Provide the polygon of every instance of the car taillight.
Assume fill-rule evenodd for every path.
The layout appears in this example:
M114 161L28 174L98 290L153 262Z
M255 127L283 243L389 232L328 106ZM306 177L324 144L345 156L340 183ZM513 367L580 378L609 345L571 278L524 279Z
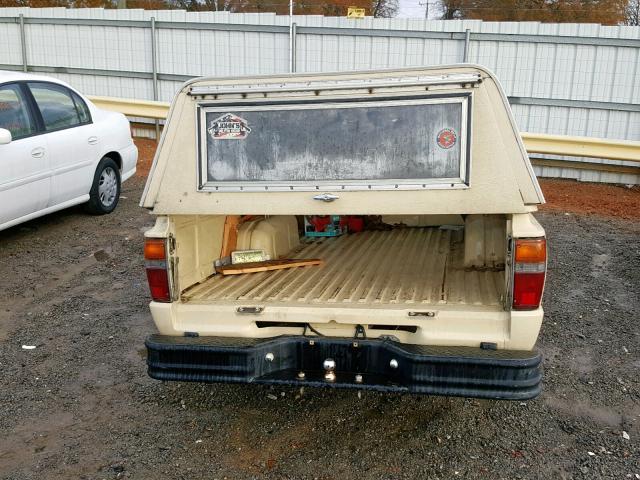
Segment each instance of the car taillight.
M166 250L166 239L158 238L146 238L144 248L145 267L151 295L153 300L157 302L170 302L171 298L167 265Z
M515 310L532 310L537 309L540 305L545 282L546 270L546 238L532 238L530 239L515 239L514 264L513 291L513 299L512 308Z

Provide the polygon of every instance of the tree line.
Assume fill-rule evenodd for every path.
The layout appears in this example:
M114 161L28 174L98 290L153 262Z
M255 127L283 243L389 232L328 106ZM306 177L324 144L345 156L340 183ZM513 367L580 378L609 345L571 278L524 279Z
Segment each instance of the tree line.
M558 23L596 23L606 25L640 25L640 0L437 0L433 2L426 1L419 3L428 9L430 4L435 8L436 18L447 19L478 19L488 21L532 21ZM0 0L0 7L57 7L78 8L95 7L112 8L181 9L192 11L269 12L280 14L289 14L289 0ZM365 8L367 15L377 17L395 17L399 7L398 0L294 0L294 14L313 14L329 16L345 16L349 7Z
M554 23L594 23L606 25L638 25L638 15L640 7L640 0L441 0L442 19L478 19L488 21L532 21Z
M180 9L190 11L204 11L253 12L271 12L284 15L289 13L289 0L0 0L0 7L30 7L34 8L51 7L82 8L120 8L163 9ZM367 14L376 17L394 17L398 10L398 0L294 0L294 14L337 16L346 16L349 7L364 8Z

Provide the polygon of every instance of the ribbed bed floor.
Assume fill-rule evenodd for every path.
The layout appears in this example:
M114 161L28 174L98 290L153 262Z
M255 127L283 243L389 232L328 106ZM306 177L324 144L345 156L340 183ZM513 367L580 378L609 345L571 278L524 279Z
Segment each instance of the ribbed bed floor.
M300 249L292 253L288 258L322 258L325 265L229 276L216 275L184 291L181 300L191 302L242 302L259 303L292 302L303 304L325 304L361 306L380 304L455 304L496 306L501 304L501 296L504 290L504 271L491 271L465 270L462 265L464 255L463 232L430 228L400 228L386 231L374 231L350 234L335 238L305 240Z

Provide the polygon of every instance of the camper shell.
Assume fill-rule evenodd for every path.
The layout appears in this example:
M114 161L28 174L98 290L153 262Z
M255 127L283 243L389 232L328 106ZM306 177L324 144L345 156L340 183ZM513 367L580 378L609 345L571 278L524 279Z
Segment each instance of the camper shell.
M544 200L501 86L492 73L479 66L465 64L430 68L329 74L308 74L193 80L184 85L174 99L140 204L156 216L156 225L146 232L145 258L152 295L151 312L158 331L147 339L149 373L154 379L310 385L511 399L533 398L540 391L540 357L534 347L544 313L540 305L546 269L545 233L532 214Z

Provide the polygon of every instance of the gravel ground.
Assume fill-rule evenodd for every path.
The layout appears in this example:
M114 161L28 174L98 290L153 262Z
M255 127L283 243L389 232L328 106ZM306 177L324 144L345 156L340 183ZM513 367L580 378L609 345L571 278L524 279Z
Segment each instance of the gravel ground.
M640 340L636 321L640 310L640 225L639 221L570 214L549 210L537 215L549 233L550 255L545 321L538 345L545 357L545 392L533 402L507 402L324 390L157 382L146 376L143 340L154 328L147 308L148 296L141 255L142 232L152 224L152 218L137 205L143 181L136 177L125 185L122 202L114 215L89 217L79 209L69 209L0 233L0 477L8 479L105 478L162 479L285 478L300 479L395 478L578 479L640 479Z

